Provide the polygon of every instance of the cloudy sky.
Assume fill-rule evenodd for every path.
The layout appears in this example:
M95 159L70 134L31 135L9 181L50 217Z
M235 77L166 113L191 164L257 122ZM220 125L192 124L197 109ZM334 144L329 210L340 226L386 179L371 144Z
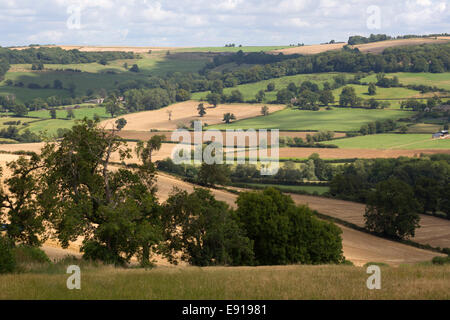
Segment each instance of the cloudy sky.
M372 33L384 33L392 35L407 34L422 34L450 32L450 0L255 0L0 0L0 46L37 44L130 45L143 46L223 46L226 42L247 45L284 45L301 42L308 44L325 42L330 40L343 41L347 40L349 35L368 35Z

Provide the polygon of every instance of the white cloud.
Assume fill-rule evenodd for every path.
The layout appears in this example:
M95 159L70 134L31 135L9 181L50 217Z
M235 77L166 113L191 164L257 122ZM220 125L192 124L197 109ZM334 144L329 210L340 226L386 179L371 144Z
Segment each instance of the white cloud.
M368 35L374 31L367 29L366 21L367 17L366 10L369 5L376 4L381 8L382 29L376 31L393 35L404 34L416 34L448 32L450 28L449 0L403 0L399 1L383 0L186 0L36 0L0 0L0 45L22 45L30 42L72 44L163 45L195 46L202 45L222 45L229 42L240 43L244 45L304 43L318 43L331 40L347 40L348 36L354 34ZM79 5L81 9L81 30L68 30L66 22L68 18L67 9L71 5Z

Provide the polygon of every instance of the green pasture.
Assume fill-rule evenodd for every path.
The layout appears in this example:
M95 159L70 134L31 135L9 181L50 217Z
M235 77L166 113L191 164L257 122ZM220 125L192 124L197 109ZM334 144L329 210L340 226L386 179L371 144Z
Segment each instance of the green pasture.
M319 131L358 131L363 124L379 120L406 118L415 114L409 111L391 110L374 110L362 109L334 108L330 111L323 108L319 111L306 111L302 110L286 109L276 112L264 117L262 116L250 119L239 120L227 125L223 124L209 127L216 129L274 129L298 131L304 131L308 130Z
M368 94L368 87L370 86L364 85L356 85L350 84L349 86L354 88L357 96L362 98L366 100L373 98L378 100L399 99L405 99L416 97L421 93L418 91L412 90L405 88L385 88L377 87L376 94L372 96ZM335 90L334 89L333 93L337 102L343 89L344 88L339 88Z
M389 73L385 75L389 78L396 76L399 78L400 83L407 85L410 84L419 85L421 84L429 86L434 86L448 90L450 90L450 73L449 72L445 73ZM376 78L376 74L374 74L362 79L361 81L366 82L377 82Z
M340 139L326 142L323 143L336 145L340 148L351 149L402 149L406 150L423 149L450 149L450 139L432 139L431 134L380 134L376 135L370 135L351 138Z
M265 92L266 96L264 102L268 102L276 100L277 92L280 89L285 88L292 82L298 86L304 81L310 81L318 84L321 89L323 88L323 83L327 81L332 83L334 75L335 77L339 73L320 73L316 74L301 74L292 76L288 76L266 80L260 81L258 82L240 85L232 88L225 88L223 93L228 94L237 89L242 92L245 101L255 100L255 95L261 90L266 91L268 83L275 83L275 91L269 92ZM204 100L211 91L201 92L193 93L192 99L197 100Z
M279 189L284 192L295 192L299 191L303 192L323 194L328 192L330 187L326 186L310 186L290 185L268 184L264 184L250 183L249 186L252 186L257 188L274 187Z

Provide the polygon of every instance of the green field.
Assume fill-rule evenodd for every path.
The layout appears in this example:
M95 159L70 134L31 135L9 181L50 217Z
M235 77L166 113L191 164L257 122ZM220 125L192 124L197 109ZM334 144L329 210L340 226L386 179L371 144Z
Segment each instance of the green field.
M362 125L377 120L406 118L413 115L413 112L396 110L373 110L363 109L333 108L332 110L310 111L286 109L274 113L264 117L259 117L238 121L227 125L223 124L209 127L209 129L269 129L292 130L307 131L305 130L322 131L358 131Z
M194 56L187 54L174 54L167 57L161 53L157 54L143 54L141 59L118 60L112 61L106 66L96 63L63 65L61 64L45 64L45 71L31 71L31 64L20 64L12 65L10 69L5 76L6 80L0 83L0 95L15 94L17 102L25 103L39 97L44 99L51 96L70 97L69 86L73 84L76 86L75 94L79 96L86 95L88 90L97 90L104 89L108 90L115 89L118 84L133 80L144 80L151 76L162 76L171 72L198 72L211 59L201 56ZM42 86L48 85L53 86L53 81L57 79L62 80L65 90L43 89L30 89L26 87L31 83L36 83ZM130 68L133 64L137 64L140 69L140 73L134 73L127 70L122 66L126 62ZM15 82L23 82L25 87L6 86L5 81L10 79ZM77 69L83 72L72 72L58 71L58 69ZM107 73L110 71L114 72L114 74Z
M340 148L353 149L409 149L407 150L416 149L450 149L450 139L432 139L431 134L380 134L376 135L370 135L351 138L340 139L326 142L323 143L336 145Z
M429 86L434 86L448 90L450 90L450 73L445 73L389 73L385 75L389 78L391 78L396 75L399 79L400 83L407 85L410 84L420 85L421 84ZM361 79L361 81L366 82L377 82L376 77L376 73L365 78Z
M280 89L285 88L292 82L298 85L304 81L309 81L317 83L321 89L323 87L323 83L327 81L332 82L334 77L339 73L320 73L318 74L303 74L291 76L287 76L248 84L239 85L235 87L231 88L225 88L224 91L225 94L230 94L232 91L237 89L241 91L244 96L244 100L247 101L255 100L255 95L261 90L266 91L268 84L272 82L276 85L275 91L270 92L266 92L265 102L273 101L276 100L277 91ZM210 91L202 92L193 93L192 99L197 100L203 100L207 95Z
M59 128L65 129L69 129L74 125L76 121L85 118L93 119L95 114L104 119L111 117L106 112L106 108L92 105L80 105L83 107L78 109L73 109L75 118L71 119L67 119L67 110L59 108L56 112L57 118L52 120L48 109L46 110L32 111L27 114L28 117L12 117L5 114L0 119L0 129L6 128L8 126L4 122L15 121L22 121L18 126L20 133L27 129L34 133L39 134L40 132L49 134L50 135L54 135ZM12 142L13 140L8 141ZM32 117L34 118L27 118Z
M440 131L442 128L442 126L438 124L434 124L418 123L419 124L414 124L408 127L408 133L426 133L431 134Z
M291 192L302 191L310 193L314 193L323 194L328 192L329 191L329 187L325 186L306 186L290 185L268 184L262 184L250 183L247 185L252 186L258 188L273 187L277 188L284 192Z
M55 300L66 299L73 300L95 299L106 300L113 299L162 300L211 300L243 300L326 299L443 299L450 299L449 265L440 266L428 264L404 265L397 267L382 266L382 290L368 290L366 284L369 276L366 272L366 268L340 265L312 266L301 265L287 266L250 267L166 268L162 267L149 270L137 269L124 269L109 267L89 267L81 264L81 290L68 290L66 284L68 275L65 268L54 268L49 272L0 275L0 299ZM75 260L72 264L80 265Z
M377 87L376 94L372 96L368 95L368 86L364 85L355 85L351 84L347 85L354 88L357 95L362 98L367 100L372 98L377 100L388 99L404 99L420 96L420 92L418 91L412 90L404 88L385 88ZM340 88L333 91L336 101L338 101L343 88Z
M95 114L96 114L102 118L107 118L111 117L106 113L105 107L96 106L90 105L92 106L85 106L81 105L83 108L76 109L72 109L76 119L83 119L84 117L93 118ZM27 114L27 116L40 118L45 119L51 119L49 110L41 110L37 111L32 111ZM67 114L67 110L56 110L56 115L58 119L66 119ZM67 108L67 106L63 108Z
M25 88L15 87L0 85L0 95L4 96L11 95L15 95L17 103L24 103L32 100L36 98L46 98L52 96L59 96L63 98L67 98L70 97L69 91L65 90L43 89L39 89L37 90Z

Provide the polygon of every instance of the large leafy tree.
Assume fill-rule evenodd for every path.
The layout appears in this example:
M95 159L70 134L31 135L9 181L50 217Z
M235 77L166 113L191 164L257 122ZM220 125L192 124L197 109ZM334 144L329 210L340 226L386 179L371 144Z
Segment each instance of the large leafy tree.
M10 177L5 180L0 191L0 204L1 208L0 219L6 226L6 235L14 244L24 244L34 246L38 246L46 239L44 222L47 216L38 204L38 196L41 190L40 178L37 172L42 172L43 166L43 162L40 156L33 154L30 158L20 157L17 161L9 163L8 166L12 173Z
M339 100L340 105L344 107L351 106L355 106L357 103L357 97L355 89L353 87L347 86L348 87L344 87L340 96L340 102Z
M164 217L166 237L169 243L168 247L173 254L182 253L182 259L194 265L200 266L223 265L253 265L253 257L252 242L248 239L233 217L227 204L216 200L208 189L195 189L193 193L189 194L185 191L176 190L169 198L164 207Z
M261 192L253 192L241 193L237 201L238 208L236 214L240 224L246 232L247 236L254 241L255 262L260 265L269 265L299 263L311 264L328 263L339 263L343 260L341 230L333 224L321 221L313 217L312 211L307 206L297 207L290 197L273 188L268 188Z
M364 215L366 222L366 226L369 230L394 238L402 239L410 236L414 237L416 228L419 227L420 218L418 214L420 211L420 205L414 197L413 189L406 183L396 178L390 178L388 180L378 183L375 190L368 197L366 211Z
M60 142L49 144L43 149L42 155L44 163L43 188L39 201L53 225L56 235L63 247L67 247L71 241L75 241L79 236L84 238L81 249L85 258L102 260L109 263L122 264L130 261L131 257L138 255L143 265L149 265L152 251L162 238L162 232L160 220L160 207L155 196L154 178L155 169L150 160L151 151L155 148L153 143L139 146L139 154L143 162L134 170L112 167L111 160L112 153L119 153L121 160L130 157L131 151L122 140L117 139L115 133L126 124L118 119L115 129L110 132L98 127L96 122L85 119L66 133Z

